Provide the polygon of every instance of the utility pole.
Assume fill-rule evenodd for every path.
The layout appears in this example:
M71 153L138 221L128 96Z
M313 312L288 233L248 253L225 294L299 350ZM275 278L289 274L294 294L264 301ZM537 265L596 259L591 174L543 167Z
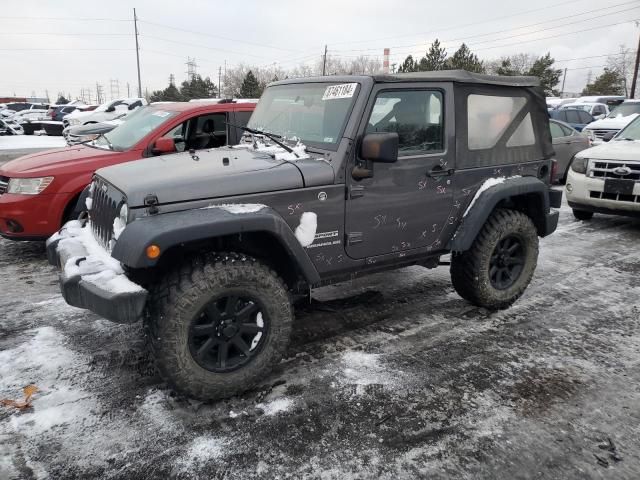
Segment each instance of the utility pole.
M136 9L133 7L134 19L135 40L136 48L137 73L138 81L138 95L141 99L142 96L141 77L140 71L139 48L138 37L137 20Z
M227 89L227 63L225 58L224 65L224 77L223 77L225 81L225 93Z
M127 83L127 97L131 98L130 97L130 85L128 81Z
M562 83L561 96L561 98L564 93L565 83L567 71L567 68L565 68L564 71L563 79Z
M103 103L102 100L102 87L97 81L96 84L96 103L99 104Z
M326 73L326 69L327 51L327 45L325 45L323 59L323 65L322 74L324 77Z
M110 92L111 100L114 100L120 97L119 84L119 80L117 79L110 79Z
M221 88L221 82L222 68L223 67L219 66L218 79L218 97L220 98L224 98L222 97Z
M638 75L638 71L640 64L640 35L639 33L638 47L636 50L636 56L634 70L633 74L631 87L630 98L635 98L635 93L637 82Z

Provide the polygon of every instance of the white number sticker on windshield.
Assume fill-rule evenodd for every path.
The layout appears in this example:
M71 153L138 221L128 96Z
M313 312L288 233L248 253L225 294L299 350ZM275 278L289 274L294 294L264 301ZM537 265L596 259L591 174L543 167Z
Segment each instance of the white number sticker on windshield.
M325 91L322 100L340 99L347 98L351 98L355 94L357 83L350 83L346 84L343 84L328 86Z
M153 115L156 116L163 118L169 115L170 113L171 112L161 111L156 111L158 112L154 112Z

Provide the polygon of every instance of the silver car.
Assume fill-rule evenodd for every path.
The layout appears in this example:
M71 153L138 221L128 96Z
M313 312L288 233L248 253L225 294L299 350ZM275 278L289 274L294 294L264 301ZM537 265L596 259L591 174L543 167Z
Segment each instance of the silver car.
M586 135L582 134L573 128L568 124L558 120L550 119L549 122L553 146L556 153L555 158L557 162L556 174L552 180L555 183L565 183L569 167L575 155L579 152L590 147L590 142Z

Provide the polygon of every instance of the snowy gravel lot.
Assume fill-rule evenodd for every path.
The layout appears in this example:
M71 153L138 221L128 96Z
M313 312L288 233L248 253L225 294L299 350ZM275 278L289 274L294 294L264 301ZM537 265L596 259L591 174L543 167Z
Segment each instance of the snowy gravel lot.
M569 209L563 207L558 232L542 242L538 270L525 296L509 310L493 313L471 306L454 294L446 267L430 270L414 267L316 291L313 306L297 313L297 322L287 358L260 388L237 398L208 405L175 396L158 380L144 352L141 326L117 326L84 311L67 306L59 295L55 270L47 265L43 244L0 242L0 398L19 398L21 388L31 382L39 387L30 411L18 414L0 406L0 479L293 478L457 478L640 479L640 220L599 216L589 223L574 221ZM616 447L615 455L605 448L610 439Z

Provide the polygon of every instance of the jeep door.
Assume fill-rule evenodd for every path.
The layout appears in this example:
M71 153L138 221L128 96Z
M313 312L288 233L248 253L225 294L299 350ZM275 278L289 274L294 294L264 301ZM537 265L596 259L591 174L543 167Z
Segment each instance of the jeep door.
M399 137L398 161L394 163L372 163L361 158L358 147L353 163L348 166L347 176L346 229L346 252L352 258L359 259L394 253L404 257L405 252L421 247L436 251L441 244L440 233L450 220L453 196L453 175L455 159L453 100L451 85L443 83L406 83L402 84L378 84L372 91L358 132L359 146L365 134L380 132L396 132ZM372 170L371 178L355 179L351 171L356 166ZM375 259L368 259L368 263L375 263Z

